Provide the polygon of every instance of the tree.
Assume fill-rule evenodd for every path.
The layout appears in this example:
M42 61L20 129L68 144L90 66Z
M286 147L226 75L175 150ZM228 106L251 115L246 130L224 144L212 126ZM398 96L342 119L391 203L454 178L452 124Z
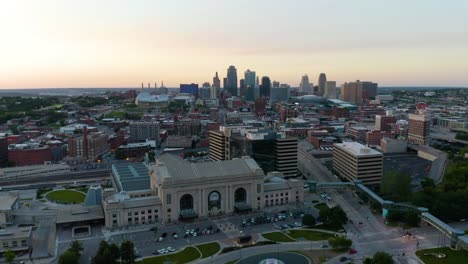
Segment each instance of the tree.
M127 155L126 155L124 150L119 148L119 150L118 148L115 152L115 158L118 159L122 160L127 158Z
M123 263L133 263L136 258L136 254L134 250L134 246L132 242L127 240L127 241L122 242L120 249L121 259Z
M5 259L7 263L12 263L16 257L15 253L11 250L7 250L4 254Z
M391 255L385 252L376 252L373 257L372 260L372 264L392 264L394 263L393 259Z
M72 251L68 250L64 252L59 258L58 264L79 264L79 259L80 257L76 255L76 253Z
M102 251L102 252L97 254L92 260L92 264L113 264L117 263L117 261L112 254L110 250L110 248L107 248Z
M411 195L411 175L404 173L400 173L396 171L390 171L386 173L382 177L380 189L382 194L389 197L400 200L407 198Z
M114 243L112 243L109 247L110 252L114 259L119 259L120 257L120 248Z
M103 254L105 250L109 248L109 244L106 242L108 241L102 240L99 245L98 252L97 250L97 255L101 255Z
M338 237L333 237L328 239L328 242L332 248L337 249L346 249L350 248L352 244L352 240L345 238L346 237L336 236Z
M81 256L81 251L82 253L83 249L81 242L77 241L79 240L74 240L71 245L69 249L69 250L73 252L79 257Z
M302 224L306 226L314 226L316 224L315 217L314 219L313 215L309 214L305 214L303 218L302 219Z

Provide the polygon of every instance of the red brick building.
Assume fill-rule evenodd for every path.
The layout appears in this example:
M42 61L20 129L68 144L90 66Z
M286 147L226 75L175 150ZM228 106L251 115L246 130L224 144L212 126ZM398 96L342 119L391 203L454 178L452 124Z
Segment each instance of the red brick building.
M386 131L374 130L373 131L367 132L366 135L366 142L367 146L377 146L381 144L381 139L385 137L390 137L392 136L390 131Z
M349 117L349 110L346 108L342 108L334 107L332 110L332 116L337 119L340 118L345 118Z
M23 149L12 149L8 151L8 161L16 166L39 165L45 162L52 162L52 150L48 147L37 147L39 148Z

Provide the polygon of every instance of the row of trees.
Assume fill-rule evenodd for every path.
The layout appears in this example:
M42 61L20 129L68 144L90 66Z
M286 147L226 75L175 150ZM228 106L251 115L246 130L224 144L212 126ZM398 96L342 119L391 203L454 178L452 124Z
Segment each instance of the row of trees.
M128 264L134 262L136 258L136 254L134 250L134 244L130 241L125 241L119 246L114 243L110 244L103 240L100 244L96 254L92 259L92 264L110 264L123 263ZM80 259L83 248L79 241L75 240L72 243L69 249L62 254L59 258L59 264L78 264Z
M346 213L345 213L341 207L337 206L330 208L325 208L320 211L319 218L317 218L325 224L323 225L329 226L327 227L341 228L348 220Z
M372 256L374 257L367 257L363 260L363 264L393 264L394 262L394 261L391 255L385 252L377 252Z

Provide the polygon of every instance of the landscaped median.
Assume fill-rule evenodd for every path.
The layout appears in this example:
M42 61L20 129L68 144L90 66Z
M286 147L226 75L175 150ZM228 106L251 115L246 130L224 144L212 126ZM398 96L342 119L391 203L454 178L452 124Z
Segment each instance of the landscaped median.
M202 258L206 258L216 254L220 251L220 244L215 242L210 243L187 247L181 251L176 253L158 256L146 258L136 263L147 264L162 264L167 261L174 263L186 263Z
M284 233L282 232L276 232L266 233L262 234L263 237L269 240L277 242L293 242L297 240L302 238L306 240L313 241L326 240L334 236L332 233L313 230L295 229Z
M462 250L453 250L449 248L445 247L446 248L437 248L420 250L415 253L425 264L455 264L468 263L468 251ZM445 257L439 258L439 253L445 254Z
M213 243L209 243L198 245L196 246L199 251L200 251L202 255L201 258L206 258L216 254L217 253L218 253L221 247L220 247L219 243L215 242L211 242Z
M172 263L186 263L199 259L201 256L198 250L194 247L190 246L179 252L172 254L165 255L153 257L145 258L141 261L140 261L136 263L147 264L162 264L167 261L171 262Z

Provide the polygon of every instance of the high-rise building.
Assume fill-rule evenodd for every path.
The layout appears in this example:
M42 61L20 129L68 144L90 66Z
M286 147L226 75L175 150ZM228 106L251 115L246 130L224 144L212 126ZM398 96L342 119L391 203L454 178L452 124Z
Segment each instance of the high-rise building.
M260 91L260 97L270 97L271 83L271 82L268 76L263 76L261 80Z
M253 86L247 86L246 91L247 89L245 99L247 101L254 101L256 97L255 94L255 86L251 87Z
M287 137L285 133L268 130L259 130L249 129L243 132L241 128L232 128L220 127L220 131L210 131L210 160L229 160L246 156L252 157L265 172L279 171L286 177L292 177L297 176L297 138Z
M246 91L245 81L244 79L240 79L239 84L239 96L242 97L246 96L247 90Z
M192 84L180 84L180 93L185 93L190 94L196 97L198 97L198 90L199 92L198 84L190 83Z
M375 128L376 130L385 131L391 131L392 125L394 125L395 124L397 120L395 116L388 116L376 115L375 120Z
M318 91L317 95L322 96L324 95L325 91L326 84L327 80L325 73L320 73L318 81Z
M234 65L233 67L231 64L227 70L227 90L232 96L236 96L238 95L237 88L238 88L237 83L238 82L237 75L237 70Z
M284 101L288 101L289 97L290 89L288 88L273 88L271 89L270 102L272 103Z
M227 78L223 78L223 90L227 91L227 86L228 86L227 82Z
M207 88L211 87L210 83L208 82L204 82L202 85L203 88L206 88L209 87Z
M130 130L130 139L133 141L139 141L154 140L156 141L156 145L158 145L159 139L159 123L157 122L133 122L129 124Z
M8 138L6 137L0 137L0 167L7 166L8 162Z
M215 88L219 89L221 88L220 84L220 80L218 76L218 72L216 72L215 76L213 78L213 87L217 87Z
M280 82L276 81L273 81L272 86L272 88L280 88Z
M362 99L366 100L375 99L377 92L378 85L377 83L369 82L361 82L362 84Z
M309 78L308 75L303 75L300 84L300 91L305 94L310 94L311 92L311 87L309 82Z
M202 100L210 99L211 95L211 87L201 87L200 89L199 87L198 95L199 99L204 99Z
M211 87L210 88L210 99L217 99L219 95L220 88L218 87L213 86Z
M83 159L84 160L93 160L104 153L109 150L108 138L106 134L97 132L87 134L87 127L83 127L83 135L73 136L68 137L68 153L70 157Z
M423 112L416 114L409 114L408 131L408 143L412 144L423 145L427 144L427 137L429 136L430 128L430 116L427 114Z
M383 155L379 152L356 142L346 142L342 143L338 143L334 144L333 157L333 169L338 175L351 181L358 180L362 181L366 185L380 184L381 178L383 174Z
M256 72L248 69L244 73L244 75L245 85L247 89L250 85L250 87L255 88L256 82Z
M341 90L342 96L342 100L348 102L356 104L361 104L362 102L362 84L358 79L356 82L352 82L343 84Z
M325 96L328 99L337 99L336 90L336 81L327 81L325 84L324 98Z

